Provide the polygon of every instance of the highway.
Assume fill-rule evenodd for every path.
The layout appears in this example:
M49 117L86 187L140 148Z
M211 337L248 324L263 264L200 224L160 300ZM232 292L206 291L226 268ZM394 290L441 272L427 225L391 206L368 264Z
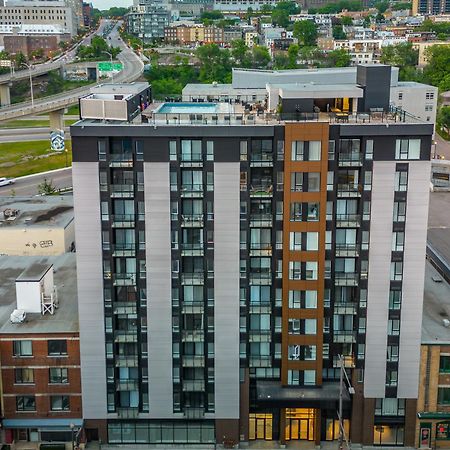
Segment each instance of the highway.
M78 102L78 98L89 93L92 86L82 87L59 94L36 100L33 105L28 101L1 108L0 111L0 121L23 117L32 114L37 114L62 109ZM136 54L128 47L123 42L120 38L118 28L121 26L119 21L112 30L109 36L112 38L107 40L111 46L123 48L117 59L124 65L123 71L114 76L114 82L131 82L139 78L143 72L144 64Z
M58 189L70 187L72 186L72 172L70 166L69 168L61 169L46 173L41 173L20 178L17 179L15 184L7 186L0 187L0 196L32 196L38 194L38 185L46 179L49 181L52 180L53 185Z

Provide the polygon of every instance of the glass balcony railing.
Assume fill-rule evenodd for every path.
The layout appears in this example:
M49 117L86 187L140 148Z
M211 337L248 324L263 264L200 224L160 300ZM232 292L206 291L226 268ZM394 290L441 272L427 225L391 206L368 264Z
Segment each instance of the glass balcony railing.
M181 334L182 334L182 338L183 342L203 342L204 340L204 330L202 329L200 330L183 330Z
M135 215L133 214L115 214L111 216L112 222L112 226L114 227L127 228L131 228L135 227Z
M133 165L133 154L131 153L122 153L118 154L111 154L110 157L110 164L109 162L110 167L132 167Z
M136 285L136 273L115 273L114 276L114 285L117 286L131 286Z
M272 245L269 241L269 243L250 243L250 255L253 256L268 256L272 255Z
M185 184L181 185L180 193L181 197L201 197L203 194L203 185L201 184Z
M201 256L203 253L203 243L182 243L181 246L181 251L183 256L187 255L188 256Z
M202 272L195 273L182 273L181 278L182 284L185 285L203 285L204 283L204 273Z
M136 407L137 408L129 407L117 407L116 411L119 418L137 418L139 413L139 409Z
M266 213L262 213L258 214L252 213L254 214L250 214L250 227L271 227L273 223L273 219L272 214Z
M333 342L336 343L355 343L356 341L356 331L352 330L334 330L333 333Z
M112 184L110 187L111 197L114 198L132 198L134 195L134 185L126 184Z
M356 214L336 214L336 226L339 227L359 227L360 225L360 215Z
M249 276L250 280L250 284L259 285L270 285L272 282L272 275L271 271L267 271L269 272L260 272L254 273L256 272L251 272Z
M136 343L137 341L137 330L115 330L114 333L114 339L116 343Z
M203 227L204 222L203 215L204 214L184 214L181 216L182 222L181 220L181 225L184 227Z
M359 250L360 246L358 244L354 243L336 243L335 252L337 257L338 256L358 256L359 254Z
M362 185L353 183L345 183L341 184L337 184L337 196L340 197L357 197L361 196L362 189Z
M363 161L363 154L359 152L354 152L346 153L342 152L338 154L338 162L339 166L361 166Z
M353 302L340 302L336 303L335 301L334 306L334 313L337 314L348 314L352 315L356 314L357 310L357 303Z
M203 355L199 356L195 355L197 356L183 356L182 359L182 363L183 367L204 367L205 363L205 358Z
M200 392L205 390L205 381L203 380L183 380L183 391L186 392Z
M118 379L116 383L116 389L119 391L133 391L138 389L139 387L139 381L135 379Z
M335 285L340 286L357 286L358 284L359 277L357 272L335 272Z
M126 355L128 356L123 355L119 355L115 357L115 363L116 367L137 367L138 365L138 356L136 355Z
M136 252L136 244L134 243L117 243L112 246L112 252L113 256L120 257L124 257L135 256Z
M272 166L273 164L273 154L271 153L254 153L250 155L250 166L255 167L263 167Z
M271 184L252 184L249 191L250 191L250 196L253 197L272 197L273 195L273 185Z

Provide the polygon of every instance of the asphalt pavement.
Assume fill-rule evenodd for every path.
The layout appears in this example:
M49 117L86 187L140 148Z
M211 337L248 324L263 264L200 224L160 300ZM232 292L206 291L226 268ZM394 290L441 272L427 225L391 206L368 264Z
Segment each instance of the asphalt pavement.
M16 182L12 185L0 187L0 196L29 196L38 195L38 185L46 179L50 182L50 180L57 189L61 189L69 187L72 187L72 171L71 167L66 168L44 173L40 173L16 179Z

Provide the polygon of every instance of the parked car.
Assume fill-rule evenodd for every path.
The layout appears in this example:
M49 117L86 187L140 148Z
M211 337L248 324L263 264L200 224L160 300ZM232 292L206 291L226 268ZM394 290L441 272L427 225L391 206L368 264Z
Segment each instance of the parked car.
M12 178L0 177L0 187L10 185L15 183L15 179Z

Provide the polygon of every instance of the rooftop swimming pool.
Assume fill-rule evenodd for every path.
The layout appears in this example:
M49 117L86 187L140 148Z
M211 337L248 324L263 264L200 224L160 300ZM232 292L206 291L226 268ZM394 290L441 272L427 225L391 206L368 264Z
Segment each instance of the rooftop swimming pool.
M181 103L164 103L155 110L154 113L161 114L211 114L218 113L220 109L218 103L190 103L185 102Z

